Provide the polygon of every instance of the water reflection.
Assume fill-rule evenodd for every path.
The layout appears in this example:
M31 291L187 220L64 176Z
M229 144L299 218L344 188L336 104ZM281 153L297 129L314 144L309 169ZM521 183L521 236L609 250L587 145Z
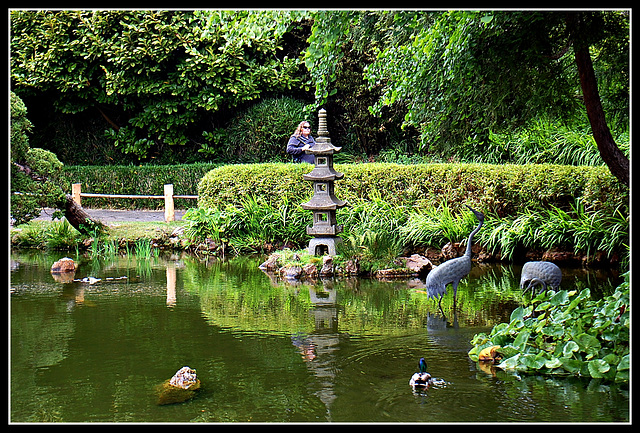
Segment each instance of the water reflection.
M309 298L313 307L308 311L314 321L314 331L306 335L297 333L292 336L292 343L300 349L308 368L318 380L319 390L314 393L326 407L326 416L328 421L332 421L331 412L331 406L336 397L334 390L334 382L338 370L336 353L339 349L337 291L334 286L333 280L326 279L319 285L308 285Z
M97 284L56 282L47 270L56 257L14 256L11 278L12 420L179 422L188 421L408 421L420 422L473 421L599 421L628 419L628 396L616 388L559 380L524 378L519 381L498 371L485 371L467 357L471 336L505 320L523 298L517 289L519 269L505 266L477 267L459 288L456 309L445 299L441 310L435 301L428 301L419 280L379 281L353 278L291 283L267 276L256 268L260 260L200 261L192 257L163 257L146 260L123 257L96 263L82 259L75 280L91 276L102 279ZM203 382L202 392L187 404L161 408L148 404L148 391L183 365L195 367ZM429 390L428 395L414 395L408 381L422 355L429 360L429 373L443 380L444 386ZM582 400L608 409L591 415ZM602 279L590 275L588 283L609 291ZM106 280L125 275L127 280Z

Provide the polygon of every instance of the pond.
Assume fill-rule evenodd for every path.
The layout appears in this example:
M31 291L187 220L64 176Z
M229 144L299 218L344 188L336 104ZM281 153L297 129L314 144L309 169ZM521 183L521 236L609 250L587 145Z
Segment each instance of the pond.
M520 267L508 265L474 266L471 275L460 284L455 310L448 293L440 310L436 302L427 300L420 280L333 279L295 285L265 274L257 268L261 258L239 258L226 261L202 260L192 256L169 256L137 258L133 255L98 261L80 257L75 279L100 278L93 284L79 281L64 283L55 281L49 272L52 263L63 255L38 252L23 252L11 254L10 309L11 318L10 365L11 394L10 422L537 422L629 422L629 386L591 380L514 375L483 370L467 356L472 336L506 320L523 298L517 287ZM155 388L185 365L195 369L202 385L193 398L180 404L157 405ZM563 288L591 288L594 294L609 294L622 280L615 274L564 268ZM408 384L420 357L427 359L430 373L442 381L424 393L415 393Z

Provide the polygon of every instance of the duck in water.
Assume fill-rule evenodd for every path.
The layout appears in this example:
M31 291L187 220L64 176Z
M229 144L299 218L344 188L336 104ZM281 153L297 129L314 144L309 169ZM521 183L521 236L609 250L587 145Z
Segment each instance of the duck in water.
M414 373L410 379L409 383L414 389L418 389L427 388L431 385L432 381L431 375L426 371L427 367L426 362L424 358L420 358L419 363L419 372Z

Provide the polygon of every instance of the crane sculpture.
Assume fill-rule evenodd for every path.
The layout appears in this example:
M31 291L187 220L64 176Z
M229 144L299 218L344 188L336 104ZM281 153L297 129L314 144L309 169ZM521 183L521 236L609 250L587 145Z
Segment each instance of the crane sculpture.
M546 291L548 286L552 287L555 291L559 288L562 277L562 273L559 267L553 263L544 261L534 261L525 263L522 269L520 284L520 288L525 291L536 286L541 284L542 288L539 293L543 291Z
M446 291L446 286L451 283L454 294L454 305L456 301L458 283L471 271L471 250L473 237L480 229L484 221L484 214L475 210L470 207L465 205L474 213L479 222L478 226L470 233L466 247L466 251L464 255L447 261L432 269L427 276L426 281L426 289L428 298L437 297L439 306L441 305L441 301Z

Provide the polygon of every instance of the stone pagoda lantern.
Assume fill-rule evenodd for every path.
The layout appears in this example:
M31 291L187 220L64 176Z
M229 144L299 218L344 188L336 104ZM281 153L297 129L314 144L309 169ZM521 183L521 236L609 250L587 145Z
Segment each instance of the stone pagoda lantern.
M307 227L307 234L313 236L309 244L308 251L310 255L322 255L327 254L332 256L336 255L336 245L343 241L336 235L342 231L343 226L336 223L336 210L345 206L346 202L336 198L334 194L334 180L343 178L343 173L335 171L333 167L333 154L340 151L342 147L335 147L331 142L327 128L326 117L326 110L322 109L318 113L319 122L316 143L314 147L304 152L314 155L315 168L309 173L303 176L304 180L313 182L314 195L309 201L301 205L303 209L307 209L313 211L313 225Z

